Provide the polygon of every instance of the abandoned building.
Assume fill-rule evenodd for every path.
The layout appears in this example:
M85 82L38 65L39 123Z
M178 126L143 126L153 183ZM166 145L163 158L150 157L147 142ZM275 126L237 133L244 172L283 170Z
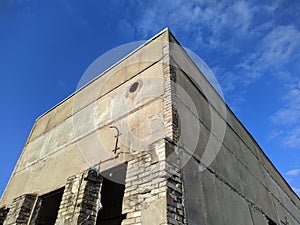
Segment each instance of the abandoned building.
M178 224L201 225L300 225L300 202L298 197L272 164L252 137L231 111L217 92L168 29L165 29L36 120L30 134L1 199L0 206L0 224L9 225L15 224L62 225L80 224L125 225L135 224L150 225Z

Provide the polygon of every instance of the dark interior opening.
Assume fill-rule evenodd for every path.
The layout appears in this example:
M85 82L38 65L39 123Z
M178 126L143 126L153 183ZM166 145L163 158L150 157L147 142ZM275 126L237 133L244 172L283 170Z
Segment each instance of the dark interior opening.
M122 165L109 170L102 174L104 178L103 180L101 192L101 203L103 208L99 210L97 218L97 225L121 225L122 220L125 219L125 215L122 214L122 203L125 187L124 183L125 183L126 172L127 166L126 164L122 164Z
M277 222L276 224L273 220L268 217L267 216L268 225L277 225Z
M41 207L39 212L38 221L37 225L54 225L57 217L58 212L62 197L64 189L65 188L62 188L57 190L41 196L39 197L41 201Z

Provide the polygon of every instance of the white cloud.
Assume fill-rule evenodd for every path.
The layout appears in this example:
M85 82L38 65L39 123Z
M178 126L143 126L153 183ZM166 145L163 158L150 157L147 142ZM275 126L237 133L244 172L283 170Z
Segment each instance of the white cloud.
M274 114L271 118L272 122L277 125L294 125L299 124L300 120L300 91L299 82L294 82L294 87L290 90L288 92L283 98L284 103L282 107L276 112Z
M262 43L263 47L259 61L264 65L277 67L289 62L298 50L300 46L300 31L293 26L289 25L287 26L279 26L273 29L265 38Z
M299 150L300 146L300 127L297 127L295 128L291 131L287 133L284 139L284 144L289 147L292 148L298 148Z
M272 132L267 139L267 141L270 141L276 138L282 134L284 132L280 130L274 130L276 131L272 131Z
M272 116L272 122L275 124L280 125L284 125L295 124L298 120L300 116L299 113L299 109L296 109L298 108L291 106L293 107L286 107L282 108L278 111Z
M194 41L193 47L210 51L223 49L224 55L237 54L243 50L243 57L236 67L228 68L216 76L220 79L225 96L230 92L234 92L238 88L240 92L262 76L277 76L278 73L278 79L283 74L282 67L295 57L300 47L300 32L295 27L290 25L282 26L274 26L273 15L279 4L276 0L273 4L260 4L259 8L248 1L241 0L233 2L231 1L188 1L179 0L175 1L165 1L164 4L159 4L155 1L150 4L147 4L145 12L138 22L139 29L145 36L149 36L149 33L154 33L166 25L170 26L175 33L189 34ZM270 15L271 20L267 20L260 24L258 28L256 17L262 14ZM249 48L244 46L250 39L256 40L252 43L254 48ZM238 97L241 98L241 92Z
M292 61L300 62L300 57L298 53L300 46L300 31L290 24L286 26L277 26L273 28L271 32L267 33L264 37L258 44L253 53L244 58L243 62L237 66L245 71L249 81L250 82L264 75L270 74L275 77L280 79L283 72L284 66L288 65L289 62ZM281 75L277 77L278 72Z
M231 1L195 1L173 0L160 1L156 0L156 1L147 2L143 3L139 2L139 8L141 12L138 19L133 22L138 31L145 37L147 37L163 28L163 27L168 26L176 33L188 34L192 36L198 47L219 48L219 47L228 48L228 41L231 42L241 36L246 36L249 30L253 17L252 6L246 1L242 0L233 2Z
M296 148L300 149L300 125L299 127L300 121L300 86L298 81L292 84L286 85L291 88L283 98L283 103L282 107L277 110L271 117L272 123L279 127L285 132L282 132L283 142L287 147L292 148Z
M240 81L239 77L235 74L230 72L224 71L219 75L220 81L222 85L222 90L225 92L229 92L235 90L236 84L237 86Z
M287 172L286 173L287 176L296 176L300 174L300 169L295 169L291 170Z

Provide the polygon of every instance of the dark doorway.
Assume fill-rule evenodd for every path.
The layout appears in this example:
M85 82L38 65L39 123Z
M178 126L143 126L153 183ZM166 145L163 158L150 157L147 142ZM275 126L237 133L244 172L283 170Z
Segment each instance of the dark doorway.
M44 195L40 196L41 203L41 207L39 212L38 221L37 225L54 225L57 217L58 212L62 197L64 189L65 188L61 188L61 189L54 191Z
M122 220L126 217L122 213L122 203L124 194L125 184L124 186L126 174L127 164L123 164L107 171L101 175L104 177L102 185L101 194L101 203L103 208L98 212L97 221L96 225L121 225Z

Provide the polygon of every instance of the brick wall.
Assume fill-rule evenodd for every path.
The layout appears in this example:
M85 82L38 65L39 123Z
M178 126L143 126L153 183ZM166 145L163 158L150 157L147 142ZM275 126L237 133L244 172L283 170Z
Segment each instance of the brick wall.
M153 225L154 224L166 224L166 174L164 169L165 167L165 144L163 140L148 147L142 151L132 154L134 155L134 159L128 162L124 195L122 213L126 213L126 219L122 221L122 225L133 224Z
M84 224L86 225L91 224L95 224L98 211L101 207L100 200L101 195L100 195L102 180L104 179L94 170L90 169L81 174L72 176L68 178L60 206L58 214L56 221L56 224L65 224L63 225L72 224Z
M30 218L31 213L35 202L37 198L37 195L33 194L26 194L21 196L14 199L12 203L9 207L10 209L7 215L7 217L3 224L6 225L25 224L27 224Z

